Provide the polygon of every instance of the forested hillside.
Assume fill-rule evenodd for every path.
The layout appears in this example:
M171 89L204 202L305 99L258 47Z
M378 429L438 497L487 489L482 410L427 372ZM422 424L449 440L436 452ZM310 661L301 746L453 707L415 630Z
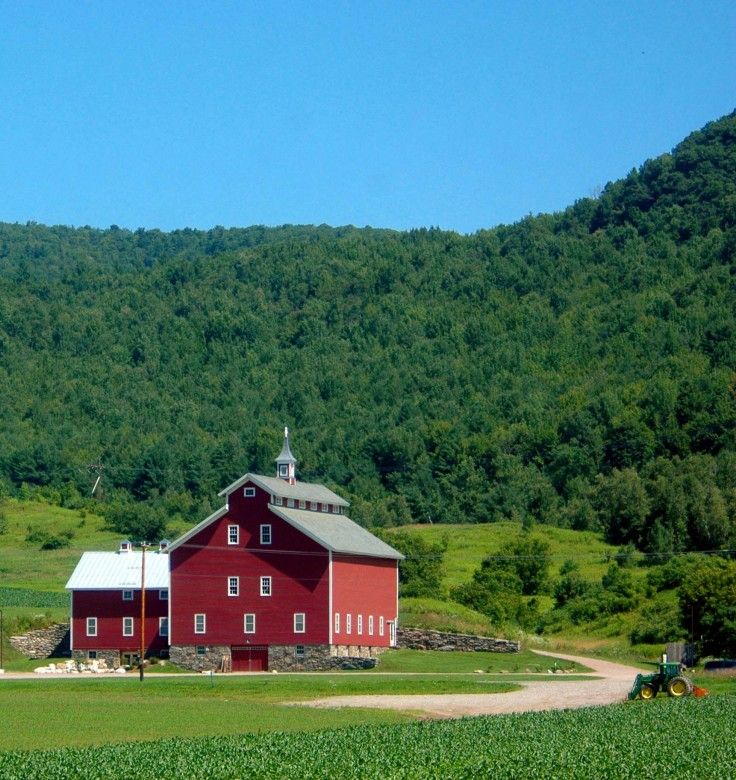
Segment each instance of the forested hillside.
M217 503L216 492L247 469L271 473L284 423L291 427L301 478L326 481L351 500L355 519L374 525L509 519L602 530L614 545L631 542L651 552L721 548L736 543L736 113L697 131L673 150L566 210L467 236L435 230L400 232L350 228L294 227L172 232L0 224L0 493L32 492L35 485L70 505L92 486L89 463L104 463L105 506L114 523L149 523L178 514L196 520Z

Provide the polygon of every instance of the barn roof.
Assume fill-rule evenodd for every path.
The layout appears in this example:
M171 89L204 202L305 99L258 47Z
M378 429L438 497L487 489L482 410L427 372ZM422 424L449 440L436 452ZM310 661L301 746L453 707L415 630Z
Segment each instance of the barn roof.
M319 544L334 552L374 557L389 558L399 560L405 558L402 554L344 515L338 515L269 505L269 510Z
M289 499L306 500L346 507L350 505L347 501L321 484L302 482L292 484L281 478L248 473L220 492L218 496L226 496L247 483L252 483L257 485L267 492L277 496Z
M137 551L128 552L84 552L66 585L68 590L97 590L140 589L141 581L141 567L142 553ZM147 589L169 589L169 559L167 553L149 552L146 556L145 585Z

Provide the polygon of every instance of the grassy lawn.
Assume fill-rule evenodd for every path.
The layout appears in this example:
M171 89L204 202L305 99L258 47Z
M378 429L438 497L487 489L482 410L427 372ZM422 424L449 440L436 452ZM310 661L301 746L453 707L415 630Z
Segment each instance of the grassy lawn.
M438 673L472 673L480 671L491 674L502 674L506 673L527 674L545 673L556 664L553 659L542 657L527 650L511 654L483 652L464 653L455 652L406 650L399 649L382 654L376 673L389 672ZM557 668L579 672L591 671L588 668L571 662L557 661Z
M477 676L431 677L414 677L337 674L333 675L263 675L243 677L150 677L142 683L136 677L117 679L0 680L0 751L18 749L24 750L158 739L168 737L185 737L278 731L306 731L360 724L395 723L410 720L412 716L391 711L346 709L338 710L285 706L281 703L335 695L419 693L500 693L514 690L517 686Z

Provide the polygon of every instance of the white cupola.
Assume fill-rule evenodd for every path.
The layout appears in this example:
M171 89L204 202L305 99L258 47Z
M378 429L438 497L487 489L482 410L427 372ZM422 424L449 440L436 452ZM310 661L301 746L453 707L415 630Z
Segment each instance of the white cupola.
M295 473L295 469L297 461L294 457L290 449L289 440L288 427L284 427L284 440L281 452L275 461L277 465L277 476L293 485L296 483Z

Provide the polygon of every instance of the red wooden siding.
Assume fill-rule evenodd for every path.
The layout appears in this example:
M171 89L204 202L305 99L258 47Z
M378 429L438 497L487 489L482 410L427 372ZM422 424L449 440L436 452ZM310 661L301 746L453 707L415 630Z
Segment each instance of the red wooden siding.
M333 613L340 613L340 633L333 633L333 644L359 644L381 646L389 646L390 642L388 622L397 619L397 564L395 560L333 554ZM351 614L352 631L349 635L346 631L346 617L347 613ZM372 637L368 632L369 615L374 617L374 629ZM380 616L384 618L385 625L383 638L379 634ZM362 634L358 634L358 615L362 615L363 621Z
M176 645L213 645L326 644L329 640L328 590L329 556L327 551L268 510L268 493L257 487L255 497L245 498L243 486L229 495L229 510L226 514L170 553L172 622L169 641ZM197 612L206 614L206 634L194 634L194 616ZM243 615L254 612L256 619L256 633L244 634ZM298 611L306 614L306 632L294 634L294 615ZM260 596L260 576L272 577L272 593L270 597ZM260 544L260 524L271 524L271 545ZM239 577L239 596L227 596L228 577ZM228 525L239 525L239 541L237 545L228 545Z
M72 592L72 650L100 650L105 649L127 651L138 651L140 647L140 616L141 610L140 591L133 590L133 601L124 601L122 591L85 590ZM168 617L168 601L160 599L159 590L146 590L146 610L145 643L147 652L157 652L168 647L169 639L159 635L159 617ZM97 637L87 636L87 617L97 617ZM133 636L123 636L123 617L133 617Z

